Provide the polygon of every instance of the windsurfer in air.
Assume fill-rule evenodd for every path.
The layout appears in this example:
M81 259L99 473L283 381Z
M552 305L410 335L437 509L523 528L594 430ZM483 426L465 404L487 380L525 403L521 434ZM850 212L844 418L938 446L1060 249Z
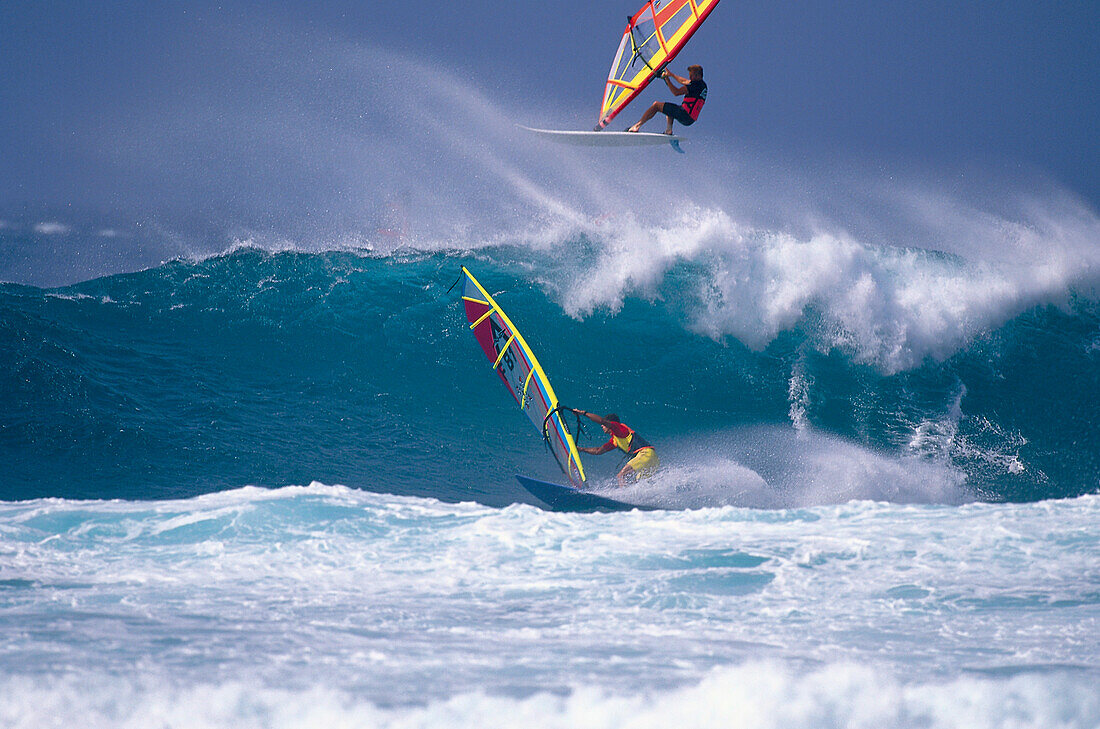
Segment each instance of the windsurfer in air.
M665 114L668 119L665 133L669 135L673 134L673 122L678 121L685 126L689 126L696 121L707 97L707 86L703 79L703 68L697 64L688 67L689 78L684 78L671 73L666 69L660 74L674 95L686 97L680 105L669 102L654 102L645 112L639 121L628 129L629 132L638 132L642 126L659 112ZM674 84L673 79L680 85Z
M579 451L593 455L599 455L618 448L627 454L630 458L617 475L619 486L625 486L627 476L633 473L636 481L647 478L655 472L660 463L654 447L632 429L622 423L617 415L609 414L604 417L578 409L571 409L575 414L586 417L599 424L610 437L609 441L598 447L578 447Z

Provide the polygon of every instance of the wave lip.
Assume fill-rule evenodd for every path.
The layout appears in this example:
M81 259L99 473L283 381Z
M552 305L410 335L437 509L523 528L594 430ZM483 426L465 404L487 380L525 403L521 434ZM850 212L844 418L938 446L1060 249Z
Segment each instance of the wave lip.
M811 334L813 345L823 352L836 348L889 374L916 368L927 359L942 361L968 346L973 340L1041 303L1066 304L1076 292L1095 296L1100 282L1100 257L1094 244L1100 237L1100 221L1088 220L1072 225L1047 221L1048 227L1037 229L1003 220L990 220L976 242L962 247L963 253L874 244L843 232L817 231L805 236L745 226L720 208L695 207L664 224L642 223L627 215L603 232L591 231L602 240L599 251L570 273L571 282L564 286L563 307L570 316L585 317L602 308L617 313L629 295L680 303L688 328L718 340L731 336L755 350L762 350L784 332L801 329Z

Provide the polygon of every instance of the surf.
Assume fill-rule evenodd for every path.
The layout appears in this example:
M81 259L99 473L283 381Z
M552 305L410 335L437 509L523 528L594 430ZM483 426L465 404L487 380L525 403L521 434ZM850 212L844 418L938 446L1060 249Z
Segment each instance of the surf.
M1099 609L1094 585L1081 577L1096 565L1098 496L1028 504L894 504L863 501L789 509L714 507L680 511L556 514L525 504L496 507L314 483L272 489L244 488L184 498L0 501L0 589L5 645L0 693L9 724L29 727L67 716L87 726L111 726L170 718L179 726L331 723L333 716L353 723L442 725L492 715L518 716L516 723L578 725L610 712L627 720L662 712L683 717L705 701L709 714L777 726L812 725L840 716L954 725L978 704L1003 717L1006 697L1019 720L1048 716L1050 691L1058 692L1060 719L1088 727L1095 717L1096 637L1088 618Z

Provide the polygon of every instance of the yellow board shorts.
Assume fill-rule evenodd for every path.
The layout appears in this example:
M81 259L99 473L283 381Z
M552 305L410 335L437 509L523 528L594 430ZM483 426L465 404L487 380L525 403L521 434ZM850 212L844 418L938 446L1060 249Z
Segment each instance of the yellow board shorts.
M630 461L626 464L634 471L636 480L640 480L648 478L655 473L659 465L659 460L655 449L651 447L646 447L638 451Z

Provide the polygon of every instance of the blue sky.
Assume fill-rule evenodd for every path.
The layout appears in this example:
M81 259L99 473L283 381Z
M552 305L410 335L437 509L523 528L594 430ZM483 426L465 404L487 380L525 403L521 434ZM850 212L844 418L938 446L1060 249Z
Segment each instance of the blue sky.
M149 158L142 173L131 161L153 147L144 137L152 119L180 128L189 120L157 117L171 100L192 97L214 117L225 116L217 100L267 92L267 99L302 95L302 85L284 83L285 69L241 68L246 51L234 48L234 37L266 38L272 58L280 58L280 44L295 45L286 65L326 64L323 44L390 50L468 80L496 103L519 110L527 124L543 109L554 123L588 129L594 120L611 55L633 2L570 0L542 4L485 0L477 3L322 0L318 2L131 3L127 2L7 2L0 9L0 217L18 215L20 209L65 207L109 214L144 197L146 211L174 201L173 179L156 176L157 159ZM703 64L710 90L706 111L692 133L788 160L829 158L949 170L970 164L995 175L1047 177L1100 207L1100 43L1100 2L1072 2L900 2L872 0L749 3L724 0L676 62ZM187 188L193 217L207 214L197 198L212 208L233 205L232 191L250 183L238 173L231 182L181 168L172 176ZM385 96L415 98L419 92L415 69L377 68L383 95L363 100L367 118L387 115ZM245 143L217 150L240 168L259 166ZM355 100L326 98L323 83L308 103L321 116L330 101L336 115ZM130 163L108 160L91 149L107 138L114 147L125 146ZM626 125L643 111L647 96L616 121ZM277 124L278 104L263 111L268 123Z

